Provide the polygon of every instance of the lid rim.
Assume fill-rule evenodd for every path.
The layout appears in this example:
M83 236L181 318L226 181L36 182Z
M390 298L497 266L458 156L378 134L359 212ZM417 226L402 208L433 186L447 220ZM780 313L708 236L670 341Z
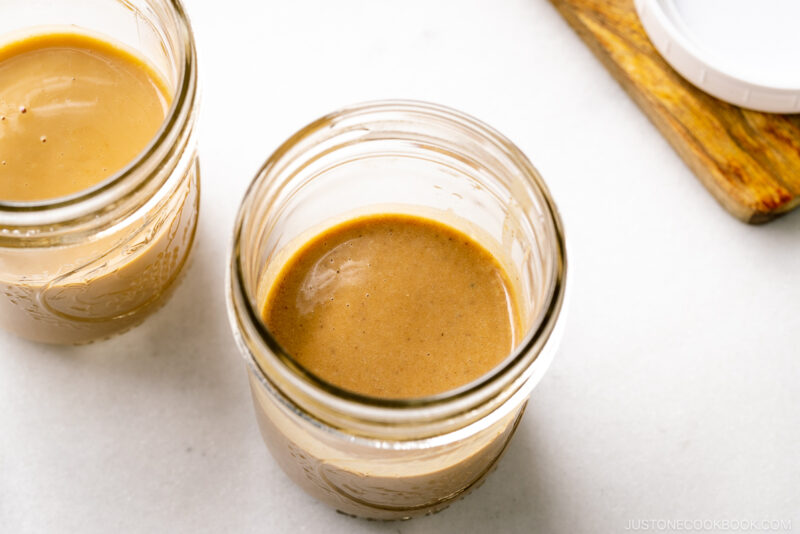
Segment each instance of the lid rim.
M743 76L742 73L727 70L694 43L678 26L664 9L663 0L635 0L635 8L645 32L664 60L688 81L703 91L729 103L746 108L769 113L800 113L800 83L790 86L784 83L771 84L762 80Z

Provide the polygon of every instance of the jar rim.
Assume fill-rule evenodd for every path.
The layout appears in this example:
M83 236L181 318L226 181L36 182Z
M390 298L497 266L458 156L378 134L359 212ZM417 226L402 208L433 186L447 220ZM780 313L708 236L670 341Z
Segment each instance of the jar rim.
M566 245L561 218L548 189L538 172L518 147L496 130L475 118L446 106L415 100L378 100L347 106L322 117L300 129L275 150L256 174L244 196L236 219L228 275L228 303L232 327L236 330L239 307L244 313L247 326L255 331L259 340L297 379L339 401L382 410L424 410L468 399L504 378L518 368L533 350L544 347L554 329L563 304L566 287ZM540 198L547 217L552 225L554 238L550 244L553 250L554 266L545 301L521 343L495 368L475 380L452 390L417 398L384 398L362 394L339 387L312 373L284 350L263 322L252 293L246 285L242 263L242 234L247 213L255 194L256 185L267 179L268 174L293 147L307 137L343 118L388 111L412 112L420 116L449 120L469 128L509 153L521 171L518 176L526 186L534 189ZM243 356L251 368L256 371L260 380L270 381L250 350L243 350Z
M138 170L159 155L160 149L166 142L184 129L191 116L186 110L192 107L197 92L196 53L194 36L188 16L181 0L164 0L167 7L175 15L180 42L178 62L181 66L176 86L177 90L167 113L158 130L148 143L126 166L95 185L68 195L35 201L5 201L0 199L0 223L12 226L55 224L84 216L133 194L145 187L156 177L156 173L137 174ZM30 222L35 216L46 217L48 222Z

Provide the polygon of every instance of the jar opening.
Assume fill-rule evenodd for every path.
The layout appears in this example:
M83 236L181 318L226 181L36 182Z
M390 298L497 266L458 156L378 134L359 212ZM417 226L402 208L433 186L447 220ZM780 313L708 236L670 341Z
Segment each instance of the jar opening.
M152 172L170 151L169 147L178 139L188 123L195 103L197 86L196 55L190 23L180 0L164 0L166 14L171 18L166 22L172 26L173 37L176 43L174 63L176 79L172 101L158 130L145 147L122 169L94 185L69 195L36 201L5 201L0 198L0 227L13 228L26 228L29 235L38 227L67 223L100 213L113 204L118 203L150 186L150 182L158 178L160 173ZM126 7L151 23L152 16L144 16L131 4L125 2Z
M495 130L462 113L430 103L407 101L382 101L356 105L324 117L302 129L277 149L260 170L246 193L236 221L229 274L229 312L234 330L248 364L260 380L280 389L297 388L296 393L313 397L315 401L346 411L353 406L377 409L376 416L387 424L395 420L390 412L423 412L443 406L463 411L473 408L477 397L487 400L517 378L524 381L527 371L550 337L560 312L565 293L566 253L562 225L556 208L542 179L521 151ZM551 237L548 241L548 280L541 303L524 336L513 351L493 370L477 379L458 388L425 397L402 399L374 397L343 389L317 376L304 367L282 348L262 320L258 300L258 275L267 265L259 265L253 271L254 257L251 230L257 224L253 212L276 200L281 193L282 182L290 179L313 163L315 156L306 154L308 141L318 144L317 155L329 153L336 149L314 137L338 128L344 132L370 132L369 126L359 126L358 121L367 121L375 115L387 114L404 116L402 120L434 120L467 129L514 165L516 171L513 177L520 185L536 195ZM262 368L253 352L265 352L273 357L276 365L269 370ZM289 383L280 385L270 371L280 372ZM269 232L269 228L263 228L258 235Z

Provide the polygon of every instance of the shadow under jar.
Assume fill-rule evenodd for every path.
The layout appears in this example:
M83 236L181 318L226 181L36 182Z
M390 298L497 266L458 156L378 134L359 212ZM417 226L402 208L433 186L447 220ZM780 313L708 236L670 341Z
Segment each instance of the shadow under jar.
M95 185L71 195L38 201L12 202L0 200L0 328L39 342L76 344L105 338L138 324L167 298L188 256L193 243L199 208L199 172L196 153L197 75L195 47L191 28L181 3L176 0L61 0L57 2L34 0L9 0L0 7L0 35L53 28L55 32L72 26L97 36L108 36L146 61L161 77L172 98L161 126L147 146L123 169Z
M493 129L464 114L429 103L388 101L353 106L319 119L294 135L270 157L251 185L239 210L229 268L228 299L231 326L247 365L257 419L266 445L286 473L307 492L346 514L377 519L404 519L440 510L481 483L502 455L521 417L529 395L551 362L563 322L559 319L565 292L566 254L560 219L543 180L518 148ZM416 213L445 222L475 238L503 262L516 287L524 335L511 354L485 376L456 389L427 397L408 399L385 399L348 392L312 374L284 351L263 322L261 313L275 265L280 265L298 241L357 213Z

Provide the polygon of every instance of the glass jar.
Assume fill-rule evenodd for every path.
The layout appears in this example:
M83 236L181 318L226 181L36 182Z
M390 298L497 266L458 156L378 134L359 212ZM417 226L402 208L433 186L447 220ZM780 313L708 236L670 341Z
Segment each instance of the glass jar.
M354 106L323 117L295 134L272 155L251 184L238 214L229 269L228 292L229 314L234 335L246 361L258 423L267 446L284 471L306 491L344 513L375 519L402 519L438 511L481 483L498 461L513 434L530 393L550 363L559 337L565 289L566 255L560 218L542 179L519 149L493 129L459 112L423 102L387 101ZM490 248L505 265L520 296L522 323L527 332L519 346L494 371L463 387L429 397L405 400L374 398L342 390L310 373L284 352L260 318L264 297L269 287L269 272L283 264L290 250L323 227L364 211L424 213L460 228Z
M85 30L111 36L136 51L159 71L174 97L160 130L145 149L127 167L97 185L70 196L35 202L0 202L0 327L35 341L55 343L86 343L130 328L163 303L187 259L194 237L199 207L199 172L196 154L197 78L196 55L191 27L179 0L61 0L57 2L33 0L6 0L0 9L0 34L23 32L39 27L75 25Z

